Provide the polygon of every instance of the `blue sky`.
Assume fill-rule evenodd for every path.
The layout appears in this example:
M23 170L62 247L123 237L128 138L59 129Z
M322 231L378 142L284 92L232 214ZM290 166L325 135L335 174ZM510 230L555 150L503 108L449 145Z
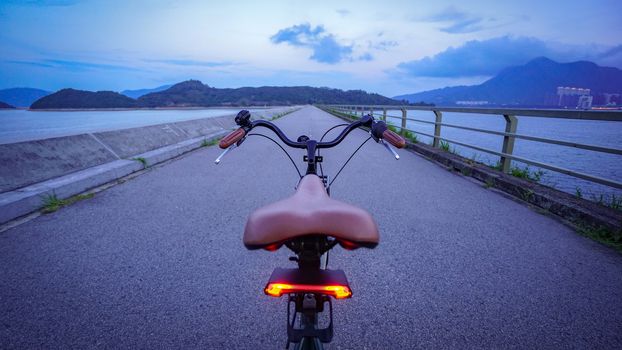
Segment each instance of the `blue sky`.
M480 83L507 66L522 64L536 57L545 56L562 62L589 60L608 66L622 67L622 0L514 1L278 1L143 0L0 0L0 88L24 86L55 90L66 87L94 90L115 90L147 88L196 78L211 86L226 87L277 85L306 85L365 90L391 96L447 86Z

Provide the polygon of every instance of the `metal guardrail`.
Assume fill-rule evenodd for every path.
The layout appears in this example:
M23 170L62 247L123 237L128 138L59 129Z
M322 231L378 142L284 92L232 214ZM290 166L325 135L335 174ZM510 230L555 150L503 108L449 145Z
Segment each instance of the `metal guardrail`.
M516 116L531 117L610 121L622 122L622 111L546 109L523 109L479 108L441 107L373 105L327 105L322 108L354 117L368 113L380 116L385 122L389 117L401 120L400 130L433 138L432 146L439 148L442 141L466 147L500 157L501 170L507 173L510 172L512 160L583 179L616 188L622 189L622 183L617 181L579 172L526 158L513 155L515 138L588 150L603 153L622 155L622 149L612 148L520 134L516 133L518 121ZM502 132L446 123L442 122L442 112L471 113L503 116L505 120L505 131ZM500 151L493 150L441 137L441 127L447 127L495 135L503 136L503 144ZM430 124L434 125L434 135L406 128L407 121ZM408 118L407 110L429 111L435 114L435 122L420 119ZM387 115L388 110L401 110L401 117L397 116ZM373 112L382 110L382 114Z

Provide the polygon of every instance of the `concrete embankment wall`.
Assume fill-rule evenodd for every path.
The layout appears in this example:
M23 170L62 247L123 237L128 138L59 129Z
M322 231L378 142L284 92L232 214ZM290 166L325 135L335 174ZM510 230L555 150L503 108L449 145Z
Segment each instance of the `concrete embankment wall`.
M234 115L231 115L126 129L68 136L0 145L0 223L5 222L38 209L42 204L42 197L53 193L60 198L68 197L142 169L144 164L133 159L142 157L149 166L197 148L206 139L210 140L225 134L235 126ZM276 108L262 111L257 117L267 119L290 111L294 108Z
M85 134L0 145L0 193L5 192L81 170L121 159L129 159L140 154L156 149L174 144L193 138L212 134L235 126L233 116L221 117L149 126L118 130Z

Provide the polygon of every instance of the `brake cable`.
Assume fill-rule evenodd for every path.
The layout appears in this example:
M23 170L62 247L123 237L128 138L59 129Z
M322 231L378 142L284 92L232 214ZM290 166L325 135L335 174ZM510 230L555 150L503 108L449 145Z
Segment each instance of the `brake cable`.
M328 186L329 188L339 175L348 163L359 150L371 139L373 138L370 136L353 152L346 162L345 162L329 184Z
M341 124L339 124L332 127L327 130L321 137L319 142L322 142L324 138L329 132L338 127L349 126L349 124L345 123ZM321 162L319 163L320 167L320 170L322 178L324 178L323 167ZM317 156L320 156L320 150L318 147L317 152ZM330 187L330 186L331 185L327 186Z
M287 156L292 163L296 170L299 176L299 179L303 177L299 169L290 155L279 143L270 137L262 134L252 133L253 134L248 134L245 136L260 136L270 140L271 141L277 145Z

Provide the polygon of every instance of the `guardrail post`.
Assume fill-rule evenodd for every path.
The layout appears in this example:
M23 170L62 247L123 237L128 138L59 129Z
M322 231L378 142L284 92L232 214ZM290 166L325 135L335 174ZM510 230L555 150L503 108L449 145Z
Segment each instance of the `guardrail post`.
M382 119L386 124L387 116L387 109L385 108L383 108L383 114Z
M441 111L433 110L433 111L435 115L435 123L434 132L433 147L439 148L440 144L441 129L442 117L442 113Z
M401 109L402 113L401 124L400 134L403 135L405 134L407 113L407 110L404 108Z
M373 117L374 112L373 107L370 107L370 113Z
M512 115L503 115L506 122L505 132L508 133L515 134L517 129L517 123L518 121L516 117ZM506 135L503 140L502 153L512 155L515 141L515 137ZM502 156L500 160L502 167L502 171L509 174L511 167L511 158L509 158Z

